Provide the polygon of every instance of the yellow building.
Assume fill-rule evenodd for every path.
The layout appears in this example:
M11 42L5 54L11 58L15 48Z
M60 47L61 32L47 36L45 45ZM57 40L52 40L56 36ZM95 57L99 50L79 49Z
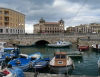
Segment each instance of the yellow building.
M34 33L37 33L35 34L40 33L53 34L64 33L64 21L62 19L57 22L46 22L42 17L39 21L39 23L34 25Z
M25 32L25 15L21 13L10 9L4 8L0 8L0 34L24 34Z

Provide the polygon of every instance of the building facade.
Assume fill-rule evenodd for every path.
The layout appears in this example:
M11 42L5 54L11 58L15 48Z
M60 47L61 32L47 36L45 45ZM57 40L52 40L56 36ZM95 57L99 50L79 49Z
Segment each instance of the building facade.
M43 33L46 34L44 33L49 34L54 34L63 33L64 31L64 21L62 19L57 22L46 22L42 17L39 21L39 23L34 25L34 32L35 34L39 33Z
M65 32L74 33L100 33L100 24L98 23L92 23L88 24L82 24L78 26L73 27L69 27L65 30L68 30Z
M25 32L25 15L21 13L10 9L4 8L0 8L0 34L24 34Z

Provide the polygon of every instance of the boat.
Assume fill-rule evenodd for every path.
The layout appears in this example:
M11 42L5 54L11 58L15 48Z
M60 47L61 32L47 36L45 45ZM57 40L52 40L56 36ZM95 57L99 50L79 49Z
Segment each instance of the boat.
M41 57L40 53L36 52L38 53L35 53L31 55L23 54L19 54L19 58L17 58L13 60L12 60L9 62L7 63L10 64L13 66L11 67L18 67L22 69L24 71L26 71L31 68L29 67L31 66L37 61L41 58Z
M72 44L70 42L62 41L58 41L54 44L47 44L48 47L68 47Z
M78 47L79 51L84 51L89 50L89 46L85 45L81 45L79 46Z
M19 53L19 50L14 48L5 48L5 46L6 42L0 42L0 60L2 60L3 59L8 61L12 59L13 58L17 57ZM7 51L8 49L9 51L10 52Z
M100 44L93 44L92 46L92 50L95 51L100 51Z
M17 67L12 67L10 64L9 66L1 70L0 71L0 77L24 77L24 73L23 73L22 69L21 69Z
M99 70L100 68L100 56L97 63L98 65Z
M55 73L67 73L73 69L74 69L74 64L72 59L68 56L67 57L67 53L65 52L57 52L53 54L55 55L54 56L51 60L49 64L50 66L50 70Z
M45 58L41 59L37 62L35 63L33 67L35 71L40 71L44 69L48 68L49 63L50 59L51 58Z

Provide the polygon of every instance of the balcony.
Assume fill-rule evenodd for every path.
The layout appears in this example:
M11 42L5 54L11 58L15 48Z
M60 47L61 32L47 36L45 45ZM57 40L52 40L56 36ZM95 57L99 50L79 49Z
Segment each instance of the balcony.
M4 15L7 16L9 15L9 11L4 11Z
M9 17L5 17L4 19L6 23L7 22L9 21Z

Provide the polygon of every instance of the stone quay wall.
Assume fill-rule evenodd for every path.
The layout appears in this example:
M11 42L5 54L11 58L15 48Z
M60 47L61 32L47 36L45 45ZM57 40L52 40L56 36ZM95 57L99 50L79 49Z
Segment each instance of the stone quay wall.
M34 44L38 41L42 40L46 41L50 43L55 43L55 42L60 40L69 41L75 44L81 44L85 45L83 44L91 46L93 44L100 44L100 34L19 34L21 35L15 34L0 34L0 41L3 41L8 42L13 44L26 45L30 45Z

